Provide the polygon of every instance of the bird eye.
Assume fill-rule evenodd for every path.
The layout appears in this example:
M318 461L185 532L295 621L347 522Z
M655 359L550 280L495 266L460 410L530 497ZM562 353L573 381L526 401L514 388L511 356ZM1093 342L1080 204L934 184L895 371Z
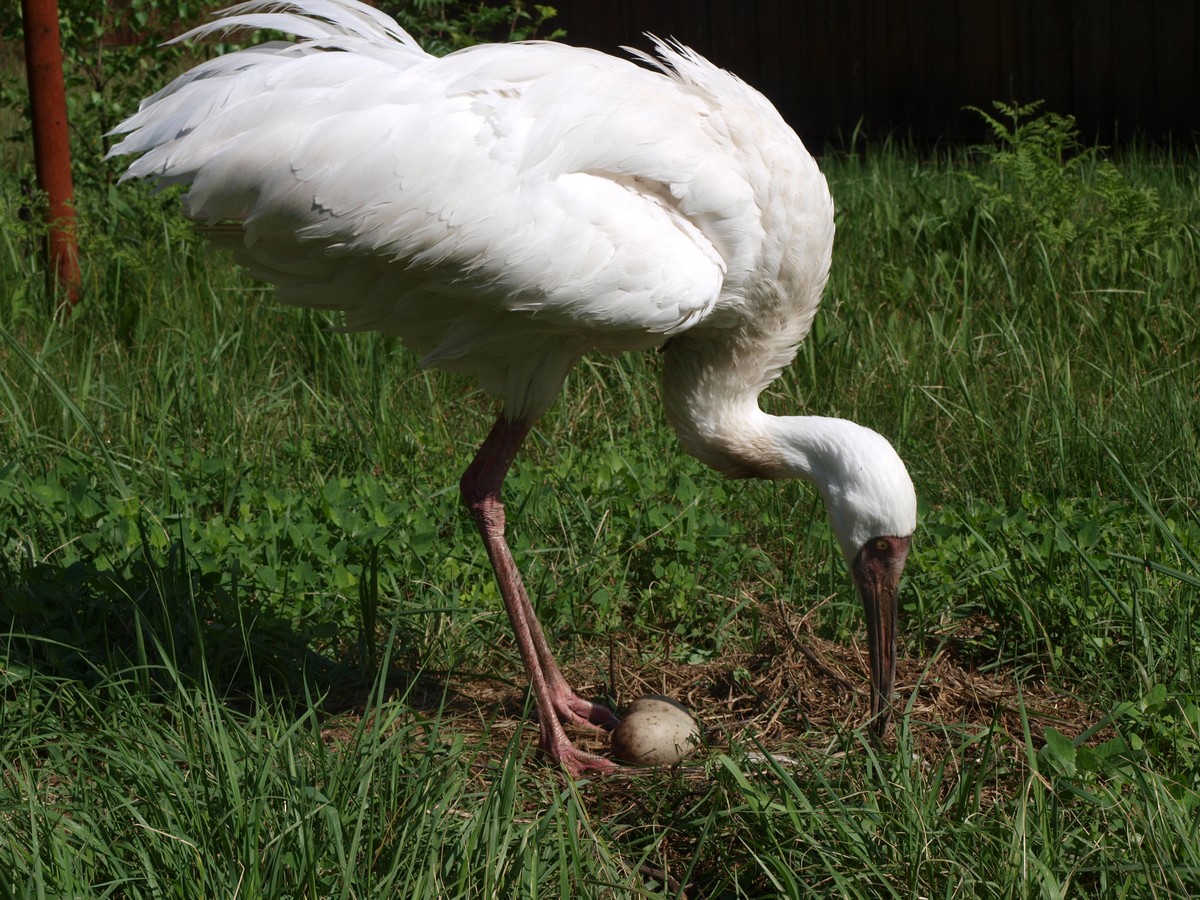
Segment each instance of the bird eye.
M876 540L875 546L878 551L886 551L889 547L887 540L882 538Z

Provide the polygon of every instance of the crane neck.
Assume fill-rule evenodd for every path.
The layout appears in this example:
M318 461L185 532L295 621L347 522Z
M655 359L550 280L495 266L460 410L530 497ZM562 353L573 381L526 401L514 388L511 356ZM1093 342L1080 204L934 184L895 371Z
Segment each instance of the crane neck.
M808 480L821 495L848 564L870 539L887 536L901 538L912 534L916 526L916 495L907 469L891 444L873 430L844 419L816 416L774 416L761 411L757 397L791 355L762 335L725 330L717 336L690 332L667 344L664 374L664 406L685 450L708 465L732 477Z
M773 416L762 411L757 400L762 391L794 357L794 343L773 340L760 329L741 328L699 333L695 331L673 338L664 351L663 393L665 409L685 451L717 470L732 477L801 478L822 486L824 468L820 462L823 449L837 442L838 420L804 416Z

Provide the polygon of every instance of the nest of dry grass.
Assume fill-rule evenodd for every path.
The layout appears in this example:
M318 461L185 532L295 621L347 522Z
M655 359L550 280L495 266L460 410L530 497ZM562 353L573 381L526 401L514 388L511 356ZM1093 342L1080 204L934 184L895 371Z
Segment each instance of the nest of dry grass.
M737 747L747 765L761 762L760 778L774 778L761 749L785 766L833 765L855 755L869 711L868 659L865 647L834 642L816 635L807 619L782 606L760 612L761 646L700 664L638 658L611 645L576 654L577 662L564 668L569 681L582 696L615 696L618 711L640 695L666 694L686 704L700 721L706 749L659 777L659 791L645 791L646 769L632 768L585 783L580 796L618 834L658 818L665 804L689 802L709 789L710 770L704 764L704 754ZM896 704L904 709L915 765L938 773L941 794L987 756L991 774L972 789L980 806L1002 803L1028 773L1028 740L1040 747L1047 726L1073 737L1092 727L1100 715L1061 686L1010 670L979 671L959 653L963 641L948 641L928 658L900 659L897 669ZM524 717L530 705L523 672L517 670L498 675L454 673L443 680L430 672L416 683L400 678L395 686L418 719L423 712L438 713L437 741L453 733L479 752L471 768L481 787L495 779L497 762L508 753L519 729L531 748L536 744L536 725ZM672 896L685 897L697 886L680 884L669 872L696 852L692 835L661 833L657 864L639 863L635 866L648 885L666 886ZM334 745L353 738L361 706L331 720L322 733ZM605 755L609 744L605 734L578 730L571 736L580 747ZM534 822L541 812L536 794L529 794L517 817ZM495 657L480 661L483 672L512 667L498 661L513 655L498 648ZM895 749L895 729L883 737L882 753ZM1094 743L1109 736L1102 730L1090 738Z
M702 663L637 659L611 644L577 656L584 661L563 667L570 682L582 696L613 696L618 710L641 695L664 694L688 705L700 722L707 748L759 747L784 756L802 747L810 751L842 752L845 737L866 722L869 712L868 658L865 646L840 644L816 635L807 618L782 605L761 611L761 646ZM971 736L987 735L991 752L1002 754L1021 768L1026 752L1026 729L1034 746L1041 746L1047 726L1073 737L1093 726L1100 714L1061 685L1007 669L980 670L956 652L952 641L927 658L901 658L897 664L896 706L908 710L907 722L916 754L931 761L953 758ZM454 673L443 683L427 675L419 685L396 685L417 708L441 708L441 729L456 731L503 756L515 730L526 725L527 687L522 672L512 672L510 678ZM579 730L572 736L581 747L603 754L608 751L606 735ZM331 722L327 738L345 729L345 719L338 725ZM895 744L894 729L883 740L884 750Z

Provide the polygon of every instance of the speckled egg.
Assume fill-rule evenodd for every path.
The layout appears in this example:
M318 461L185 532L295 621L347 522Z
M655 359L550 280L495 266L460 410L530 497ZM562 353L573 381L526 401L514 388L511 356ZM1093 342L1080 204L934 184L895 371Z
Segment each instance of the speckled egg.
M640 698L630 705L626 714L611 733L611 749L614 757L628 763L649 766L662 766L674 764L699 747L699 725L683 705L665 696L654 695Z

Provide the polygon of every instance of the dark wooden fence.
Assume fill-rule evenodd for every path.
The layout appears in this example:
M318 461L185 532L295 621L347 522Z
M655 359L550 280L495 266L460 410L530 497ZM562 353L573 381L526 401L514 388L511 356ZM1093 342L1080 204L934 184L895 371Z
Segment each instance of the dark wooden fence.
M1044 101L1046 109L1075 115L1085 137L1111 144L1135 137L1169 140L1193 149L1200 130L1200 0L750 0L557 0L558 24L567 30L566 42L614 52L621 44L647 48L643 32L678 38L763 91L809 143L845 142L860 124L871 139L893 134L921 142L976 140L984 135L979 118L963 109L966 105L991 109L991 100Z

